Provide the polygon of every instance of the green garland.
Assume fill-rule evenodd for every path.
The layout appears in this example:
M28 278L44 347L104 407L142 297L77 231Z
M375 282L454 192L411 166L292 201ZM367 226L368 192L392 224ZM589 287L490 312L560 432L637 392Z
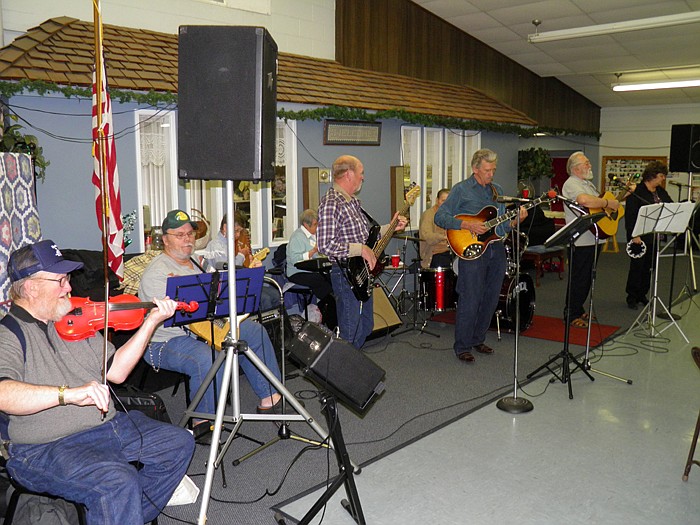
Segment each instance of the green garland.
M22 94L26 92L33 92L43 96L49 93L61 93L67 98L92 98L92 92L90 87L64 86L49 82L21 80L17 82L0 81L0 96L6 98ZM127 103L131 102L153 106L177 104L177 94L168 92L141 92L126 90L108 89L112 99L121 103Z
M599 132L543 127L529 127L513 124L461 119L441 116L422 114L398 109L394 109L371 112L361 109L336 106L331 106L310 110L291 111L287 110L278 110L278 118L297 121L312 120L320 121L325 119L365 121L371 122L382 119L397 119L410 124L432 127L440 127L454 129L497 132L507 134L514 134L524 138L534 137L536 133L545 133L551 136L577 136L592 137L599 141L601 135ZM18 82L0 81L0 96L7 98L27 92L34 92L42 96L51 92L63 94L67 98L92 98L91 88L68 86L61 86L50 82L22 80ZM110 89L111 98L125 104L129 102L154 106L177 104L177 94L168 92L141 92L126 90Z
M331 106L310 110L291 111L285 110L278 110L278 117L287 120L314 120L319 121L325 119L367 121L371 122L382 119L398 119L410 124L414 124L429 127L441 127L451 129L486 131L508 134L514 134L524 138L529 138L538 133L545 133L551 136L567 136L571 135L592 137L599 141L601 135L599 132L583 131L545 127L526 127L514 124L460 119L456 118L416 113L398 109L384 110L371 113L365 110L335 106Z

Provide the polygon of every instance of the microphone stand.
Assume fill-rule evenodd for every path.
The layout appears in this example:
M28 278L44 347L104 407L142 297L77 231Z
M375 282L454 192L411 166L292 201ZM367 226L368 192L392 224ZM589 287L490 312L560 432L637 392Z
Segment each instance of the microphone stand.
M529 412L533 410L534 406L529 399L518 397L517 393L518 389L518 381L517 377L518 371L518 355L520 328L520 294L518 290L515 299L515 312L514 363L513 367L514 371L513 396L505 397L499 400L496 405L500 410L513 414ZM516 283L518 282L520 274L520 261L521 257L520 252L520 214L518 212L516 222L515 250L514 255L516 263Z

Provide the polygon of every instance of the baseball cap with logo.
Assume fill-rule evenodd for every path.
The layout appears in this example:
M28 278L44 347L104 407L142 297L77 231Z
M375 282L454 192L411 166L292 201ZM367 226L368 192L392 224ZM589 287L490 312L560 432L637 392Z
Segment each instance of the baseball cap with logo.
M44 240L36 243L24 246L13 252L9 259L8 266L8 274L12 282L28 277L40 271L44 271L59 274L67 274L83 267L83 263L66 260L63 256L57 245L51 240Z
M191 220L190 216L184 211L177 209L169 212L164 220L162 224L162 229L163 233L167 233L167 229L176 229L188 223L192 225L193 229L198 229L198 225L197 222Z

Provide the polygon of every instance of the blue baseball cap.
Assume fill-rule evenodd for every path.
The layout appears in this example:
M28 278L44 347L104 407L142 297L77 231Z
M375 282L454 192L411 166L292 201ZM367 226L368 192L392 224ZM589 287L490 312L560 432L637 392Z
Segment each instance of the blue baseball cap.
M63 256L57 245L51 240L44 240L36 243L24 246L13 252L9 258L8 267L8 274L12 282L28 277L40 271L45 271L57 274L67 274L83 267L83 263L66 260ZM24 264L30 263L19 269L17 262L22 260Z

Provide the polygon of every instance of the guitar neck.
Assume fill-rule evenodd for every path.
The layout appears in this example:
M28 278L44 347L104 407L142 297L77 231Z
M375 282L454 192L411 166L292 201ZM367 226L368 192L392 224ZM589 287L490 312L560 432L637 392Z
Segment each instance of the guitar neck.
M404 202L403 208L399 211L397 216L390 222L387 230L380 240L376 244L373 250L375 257L379 257L383 251L384 251L390 240L398 223L398 216L405 216L408 211L410 206L408 202Z
M490 220L485 222L485 226L490 230L507 221L517 216L519 213L520 205L514 209L502 215ZM545 197L540 197L532 201L523 205L526 210L534 207L538 205L547 200Z

